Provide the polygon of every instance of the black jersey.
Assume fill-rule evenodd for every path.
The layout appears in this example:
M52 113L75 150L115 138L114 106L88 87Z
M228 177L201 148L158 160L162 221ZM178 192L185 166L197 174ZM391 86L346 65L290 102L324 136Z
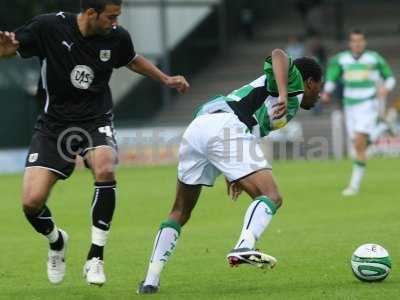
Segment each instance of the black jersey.
M113 69L128 65L136 55L130 35L126 30L119 26L113 29L109 34L102 36L98 35L90 37L84 37L79 30L76 14L60 12L56 14L49 14L37 16L25 25L16 30L16 39L21 43L18 52L21 57L26 58L35 56L39 58L41 63L41 86L46 97L44 110L42 117L62 123L88 121L99 117L111 111L112 107L112 100L109 82Z

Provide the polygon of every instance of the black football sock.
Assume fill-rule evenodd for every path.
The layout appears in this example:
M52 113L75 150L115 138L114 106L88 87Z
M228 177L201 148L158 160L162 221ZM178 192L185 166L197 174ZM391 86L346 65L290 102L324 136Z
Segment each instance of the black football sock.
M26 211L24 212L27 219L35 230L43 235L48 238L50 245L50 249L58 251L62 249L64 244L63 239L61 234L55 225L52 219L51 213L48 207L45 205L42 210L39 211L39 213L33 214Z
M116 202L115 190L116 186L116 181L110 182L95 182L95 191L92 206L92 244L87 258L90 259L96 257L103 260L104 245L105 246L115 208Z

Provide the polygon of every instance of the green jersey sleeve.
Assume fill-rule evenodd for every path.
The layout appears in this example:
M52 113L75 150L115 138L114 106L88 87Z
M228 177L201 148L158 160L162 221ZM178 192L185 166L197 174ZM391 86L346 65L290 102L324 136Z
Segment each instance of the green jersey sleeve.
M393 77L393 73L388 63L387 62L381 55L377 54L376 53L377 57L378 65L378 69L381 75L384 79L386 79L390 77Z
M295 65L292 58L289 58L288 82L288 96L290 97L304 92L304 85L302 77L299 71ZM265 61L264 66L264 72L266 76L267 90L269 94L274 96L278 96L278 89L277 85L273 71L272 64L272 57L268 57Z
M271 131L276 130L282 128L287 125L287 123L293 119L299 110L300 102L302 95L296 95L298 96L289 97L288 100L287 111L286 116L278 120L273 120L271 113L271 106L267 102L258 109L254 115L256 119L259 126L260 132L260 137L264 137L268 135ZM270 97L266 100L274 102L277 98L273 99Z
M335 82L336 82L340 79L342 72L342 68L340 64L339 65L339 60L338 55L337 55L333 57L329 62L326 73L326 81Z

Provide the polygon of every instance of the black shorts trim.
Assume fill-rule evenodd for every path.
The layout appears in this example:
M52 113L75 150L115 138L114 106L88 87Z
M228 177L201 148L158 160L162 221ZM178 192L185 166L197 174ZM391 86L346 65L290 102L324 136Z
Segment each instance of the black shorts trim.
M25 167L25 169L38 168L46 169L52 171L52 172L57 174L57 175L62 177L62 179L66 179L70 176L68 176L62 172L53 168L51 168L43 166L27 166L29 167Z
M189 184L182 182L178 177L177 181L181 184L189 187L199 187L203 186L208 187L213 187L213 185L201 184Z
M80 155L82 157L87 156L85 155L89 152L87 151L98 149L96 148L101 148L106 147L111 149L115 152L117 152L117 149L116 151L115 147L108 145L97 145L99 146L89 147L87 148L82 151Z
M250 173L232 181L230 181L230 183L234 183L239 181L256 173L263 170L267 170L272 171L272 168L262 168L260 169L259 169Z

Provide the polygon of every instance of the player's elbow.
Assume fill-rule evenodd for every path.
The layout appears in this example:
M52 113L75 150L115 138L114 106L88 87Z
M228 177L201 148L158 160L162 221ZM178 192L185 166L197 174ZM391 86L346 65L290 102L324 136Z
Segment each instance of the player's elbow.
M272 58L277 57L286 57L287 59L287 55L284 50L283 50L279 48L274 48L276 49L272 50L271 56Z
M388 91L392 91L396 85L396 79L394 77L390 77L386 79L384 84L386 88Z

